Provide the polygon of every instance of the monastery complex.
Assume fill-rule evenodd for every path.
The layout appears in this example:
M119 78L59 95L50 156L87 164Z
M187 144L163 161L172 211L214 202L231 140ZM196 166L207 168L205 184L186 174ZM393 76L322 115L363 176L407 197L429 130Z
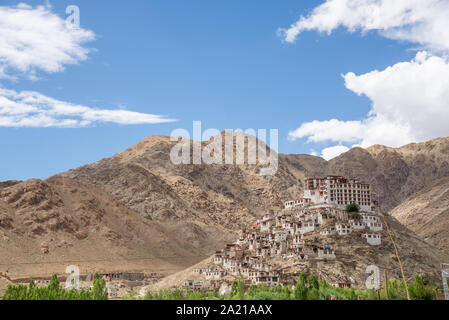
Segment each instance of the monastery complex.
M251 227L242 231L240 237L235 243L226 245L224 249L214 254L213 265L203 268L198 268L194 270L195 275L200 275L203 281L186 280L184 285L196 290L206 287L219 288L222 283L232 281L242 276L247 286L265 283L269 286L293 283L297 280L274 266L272 261L279 260L286 262L293 261L332 261L338 259L338 254L331 245L325 243L331 239L337 237L345 237L355 234L368 245L379 247L382 243L382 233L383 228L382 217L380 213L376 213L376 209L372 202L370 185L339 176L329 176L325 178L306 178L303 198L286 202L283 210L267 214L261 219L255 221ZM360 211L357 215L346 212L346 206L355 203L360 207ZM342 287L353 285L350 283L337 283L333 285ZM319 237L319 244L315 241Z

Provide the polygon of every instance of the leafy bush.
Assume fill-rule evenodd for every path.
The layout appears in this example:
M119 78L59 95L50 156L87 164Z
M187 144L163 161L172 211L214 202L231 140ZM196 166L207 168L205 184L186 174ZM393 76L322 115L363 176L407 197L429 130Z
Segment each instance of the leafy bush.
M352 219L359 220L361 219L361 217L360 213L356 212L352 212L351 214L350 212L350 216Z
M350 204L346 206L346 211L349 213L359 213L360 211L360 206L358 204L354 203Z

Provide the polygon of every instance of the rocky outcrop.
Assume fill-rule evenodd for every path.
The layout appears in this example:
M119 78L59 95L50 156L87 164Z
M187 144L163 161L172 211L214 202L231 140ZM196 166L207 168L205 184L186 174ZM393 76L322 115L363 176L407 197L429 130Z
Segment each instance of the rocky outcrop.
M449 251L449 178L444 178L437 181L432 185L411 196L391 211L391 215L395 217L399 221L429 243L448 253Z

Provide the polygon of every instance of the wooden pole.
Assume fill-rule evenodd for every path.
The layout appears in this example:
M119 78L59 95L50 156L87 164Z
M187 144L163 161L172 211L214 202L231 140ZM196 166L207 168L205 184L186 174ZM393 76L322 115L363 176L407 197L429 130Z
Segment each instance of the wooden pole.
M387 229L389 236L394 247L400 268L404 285L406 290L408 300L411 300L410 294L408 288L407 282L405 276L404 270L402 264L397 247L395 243L390 229L386 219L385 216L386 215L383 215L383 219Z
M386 268L384 272L385 278L385 288L386 296L386 300L389 300L388 284L388 272Z

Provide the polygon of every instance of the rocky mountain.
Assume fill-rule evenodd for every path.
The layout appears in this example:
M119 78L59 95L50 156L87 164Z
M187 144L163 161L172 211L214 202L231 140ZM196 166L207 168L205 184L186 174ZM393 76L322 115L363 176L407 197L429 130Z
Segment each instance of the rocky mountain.
M1 242L0 250L9 255L2 255L0 269L14 261L18 263L42 263L46 261L74 261L108 260L107 268L151 269L153 265L148 262L132 262L131 256L161 259L154 263L160 269L180 270L199 261L235 238L237 232L263 213L281 208L284 201L298 198L302 195L304 178L308 176L343 175L372 184L377 199L385 210L391 210L410 197L431 186L441 179L449 177L449 138L436 139L425 143L409 145L398 149L376 146L366 149L356 148L328 162L320 158L308 155L279 155L278 172L273 176L260 176L262 164L248 165L194 165L190 164L176 165L170 161L170 153L175 143L169 137L153 136L114 156L55 176L43 181L10 182L0 183L0 235L10 240ZM192 257L181 261L168 261L171 256ZM58 268L46 264L46 272ZM81 266L92 267L94 263L86 262ZM204 148L210 145L211 141L201 143ZM22 266L14 270L32 270ZM442 231L434 224L436 234ZM407 222L398 216L399 220L407 226Z
M422 143L412 144L399 148L393 148L377 145L366 149L355 148L327 162L317 157L310 158L309 166L304 166L304 155L292 155L282 156L289 164L290 171L299 170L307 175L341 175L356 178L371 184L376 198L383 209L390 210L415 193L431 185L436 181L442 178L449 177L449 138L441 138Z
M437 247L446 252L449 252L449 178L444 178L434 182L433 184L408 198L391 211L391 215L418 235L429 243Z
M151 220L146 219L134 211L127 208L102 191L94 188L82 185L71 179L60 177L54 177L45 181L35 180L26 181L0 190L0 273L12 278L31 276L47 276L53 273L63 273L68 265L80 265L84 272L98 270L178 270L181 265L188 266L195 262L201 255L169 229Z

